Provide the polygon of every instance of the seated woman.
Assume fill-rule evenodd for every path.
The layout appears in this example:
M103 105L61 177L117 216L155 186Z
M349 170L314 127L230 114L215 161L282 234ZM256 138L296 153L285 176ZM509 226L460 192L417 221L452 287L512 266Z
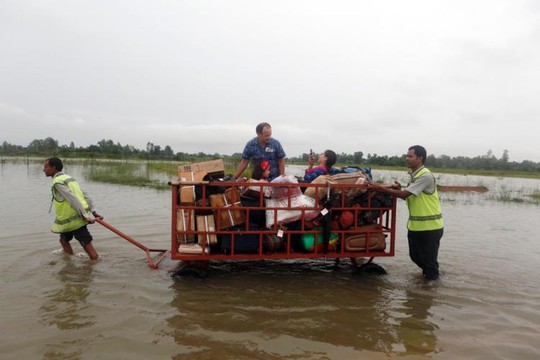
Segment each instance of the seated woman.
M270 175L270 165L268 161L263 160L256 163L252 171L252 175L248 182L253 183L269 183L268 179ZM258 198L260 190L262 189L266 197L268 192L267 187L254 186L250 186L246 187L242 193L243 196L254 198Z
M328 174L332 175L336 173L336 170L332 166L337 162L337 156L335 152L331 150L327 150L322 153L318 156L318 164L314 168L314 157L310 155L309 160L309 166L305 173L303 180L306 182L311 182L319 176L322 175Z
M268 161L264 160L259 162L255 165L253 169L251 178L255 180L263 180L260 182L268 182L268 180L270 173L270 165Z

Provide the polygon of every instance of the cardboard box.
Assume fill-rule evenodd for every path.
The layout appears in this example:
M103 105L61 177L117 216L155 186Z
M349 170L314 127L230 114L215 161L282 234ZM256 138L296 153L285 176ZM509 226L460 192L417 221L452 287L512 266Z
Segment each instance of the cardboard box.
M203 231L214 232L216 231L214 218L213 215L200 215L196 217L197 228L198 236L198 244L203 246L203 242L207 246L213 245L217 244L217 235L214 233L208 233L204 234Z
M177 212L177 222L176 227L177 231L195 231L195 220L194 211L190 210L178 209ZM182 243L195 243L195 233L187 234L183 234L178 234L178 240Z
M209 173L215 172L224 171L223 159L209 161L178 166L179 182L191 182L202 181L205 176ZM180 192L180 203L185 204L192 204L196 201L195 186L191 185L182 186Z
M186 181L181 179L183 178L190 179L188 181L201 181L204 176L208 173L213 172L224 171L224 164L222 159L215 160L209 161L178 166L179 181Z
M181 244L180 246L179 244L178 252L182 254L203 254L203 248L198 244ZM210 250L207 246L204 251L204 254L209 254Z
M240 209L228 210L226 209L233 207L238 208L242 206L241 204L240 191L236 188L229 188L222 194L218 194L210 195L210 203L212 208L214 208L214 214L216 222L219 226L220 230L226 229L236 225L245 224L245 211ZM223 208L223 210L218 210L218 208Z

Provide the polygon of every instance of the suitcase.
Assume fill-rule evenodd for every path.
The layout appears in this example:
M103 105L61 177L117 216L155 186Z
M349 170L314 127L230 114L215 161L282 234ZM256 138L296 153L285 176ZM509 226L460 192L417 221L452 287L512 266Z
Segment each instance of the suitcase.
M262 228L266 227L265 226L266 218L265 210L264 209L260 210L249 210L249 223L253 223L258 225ZM241 196L241 205L244 207L264 207L264 199L261 206L260 199L254 199L247 197ZM247 216L247 209L246 211L246 218Z
M317 234L310 233L302 234L301 241L301 250L304 252L315 252L315 238L317 238L317 252L322 253L324 249L323 245L323 241L324 237L321 229L313 229L315 230L319 230L319 233ZM339 239L339 234L331 233L329 242L328 247L328 251L335 251L337 242Z
M344 246L346 251L366 251L366 245L368 245L370 251L378 251L386 249L386 235L381 232L370 232L368 233L361 233L357 234L349 235L345 237ZM370 224L358 228L360 232L363 230L372 231L383 230L379 224ZM369 241L367 240L369 233Z
M234 231L234 253L259 253L259 233L247 233L245 225L242 225L229 229L230 231ZM220 244L221 252L225 254L231 254L232 250L232 234L223 234L220 240ZM257 231L261 228L256 224L249 224L249 231Z

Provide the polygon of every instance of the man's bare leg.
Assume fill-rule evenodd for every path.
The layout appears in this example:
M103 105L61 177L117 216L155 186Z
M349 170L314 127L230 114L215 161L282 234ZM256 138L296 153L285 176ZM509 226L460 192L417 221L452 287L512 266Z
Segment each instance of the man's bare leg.
M61 239L59 240L63 248L63 250L66 254L73 255L73 250L69 242L63 239L63 238L59 238Z
M96 260L100 257L99 256L97 252L93 246L92 243L89 243L84 246L83 247L86 252L89 256L91 260Z

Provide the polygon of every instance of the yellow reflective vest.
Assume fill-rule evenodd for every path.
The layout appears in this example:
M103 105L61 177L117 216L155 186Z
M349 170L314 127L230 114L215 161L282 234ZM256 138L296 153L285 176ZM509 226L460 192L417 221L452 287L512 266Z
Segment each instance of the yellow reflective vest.
M88 213L90 213L90 208L77 181L68 175L62 174L53 178L52 189L53 201L55 209L56 217L51 229L55 233L62 233L78 229L87 224L85 220L66 200L61 197L55 188L55 184L64 184L68 186L73 194L76 196Z
M424 231L441 229L444 227L440 203L436 185L433 193L428 193L424 191L417 195L409 195L406 200L409 210L409 216L407 228L412 231ZM410 179L414 183L423 174L428 173L433 176L431 172L426 168L424 167Z

